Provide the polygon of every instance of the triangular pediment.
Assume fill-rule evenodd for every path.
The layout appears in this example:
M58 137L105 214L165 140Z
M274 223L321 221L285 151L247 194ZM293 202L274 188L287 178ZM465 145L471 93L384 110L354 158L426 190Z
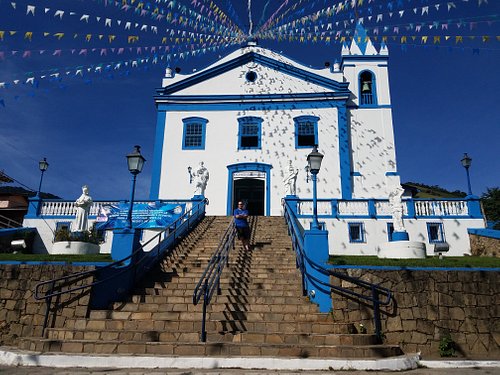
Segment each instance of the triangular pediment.
M331 93L348 94L347 83L339 82L327 76L333 76L329 69L320 70L309 68L283 58L275 58L277 53L270 57L252 50L232 58L224 59L202 71L186 76L177 76L171 80L166 79L164 88L156 90L161 96L170 95L180 96L197 95L224 95L297 94L320 93Z

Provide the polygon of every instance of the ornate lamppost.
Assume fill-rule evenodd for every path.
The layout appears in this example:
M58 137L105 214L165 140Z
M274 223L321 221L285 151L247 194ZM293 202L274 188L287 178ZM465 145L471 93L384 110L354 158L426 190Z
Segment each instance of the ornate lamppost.
M41 188L43 179L44 172L48 169L49 164L46 159L47 158L43 158L43 159L39 161L39 168L41 172L41 176L38 190L37 195L39 197L41 192Z
M135 145L133 150L130 154L126 155L127 158L128 168L133 177L132 182L131 192L130 205L127 217L127 227L132 229L132 215L134 199L135 191L136 178L139 173L141 173L144 163L147 160L140 154L140 146Z
M467 153L464 153L464 155L462 159L461 160L462 166L465 168L467 177L468 189L468 195L470 196L472 195L472 191L471 186L469 169L471 165L472 161L472 160L468 155Z
M316 229L316 230L320 229L318 220L317 209L317 175L321 167L321 163L324 156L323 154L319 153L317 149L317 145L315 145L312 151L307 157L307 159L309 170L312 176L313 188L313 218L312 229Z

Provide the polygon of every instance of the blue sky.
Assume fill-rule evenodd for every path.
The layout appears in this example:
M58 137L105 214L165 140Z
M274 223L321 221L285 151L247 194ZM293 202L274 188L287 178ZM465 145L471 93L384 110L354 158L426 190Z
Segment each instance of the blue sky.
M281 1L251 0L251 24L249 20L248 0L213 0L236 26L223 25L201 7L210 0L144 1L144 12L136 12L137 0L128 11L115 6L113 1L95 0L0 1L0 64L0 170L35 190L39 181L38 160L46 156L50 166L44 177L43 190L73 200L79 196L81 185L88 184L94 199L128 199L131 177L127 169L125 156L138 144L147 160L143 173L138 177L137 198L147 198L149 193L156 115L153 96L160 84L166 66L180 67L183 74L202 68L240 46L234 32L239 28L246 35L251 25L254 35L268 19L273 26L286 23L294 35L303 35L304 41L278 40L279 31L274 29L271 37L261 36L258 41L261 46L279 51L299 62L318 68L339 58L342 39L352 35L355 19L361 19L378 48L384 34L390 51L389 69L398 165L402 182L411 181L440 186L450 190L466 190L466 176L460 161L465 151L472 157L471 177L473 193L481 194L489 187L500 186L500 112L498 99L500 54L499 0L442 1L432 0L356 0L356 10L347 7L329 16L302 18L333 6L338 9L339 1L311 0ZM174 44L178 29L204 34L205 48L214 46L208 36L220 29L232 44L205 52L196 42ZM182 5L193 11L185 16L194 22L198 13L203 16L196 31L188 25L187 29L164 19L153 19L151 15L156 7L168 14L170 4L173 19ZM162 38L169 35L174 29L174 40L162 44ZM128 36L139 36L137 43L129 44ZM319 35L327 36L333 30L330 41L319 40ZM184 57L186 50L195 50L194 56ZM294 10L288 10L295 3L300 5ZM457 36L463 36L463 42L457 42ZM126 22L131 22L130 29L125 29ZM157 35L150 27L157 26Z

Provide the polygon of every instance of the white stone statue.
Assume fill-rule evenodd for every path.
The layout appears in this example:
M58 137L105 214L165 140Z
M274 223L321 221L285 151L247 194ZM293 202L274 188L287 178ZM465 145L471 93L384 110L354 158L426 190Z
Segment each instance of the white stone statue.
M405 232L405 229L403 221L403 207L402 196L405 190L398 183L393 191L389 193L389 202L391 207L392 215L393 219L394 231L399 232Z
M89 190L87 185L82 186L82 195L77 199L75 203L76 209L76 216L74 225L75 227L75 232L82 232L88 230L88 218L89 212L93 202L92 198L89 194Z
M292 161L290 159L289 164L289 170L283 181L285 185L286 193L286 195L296 195L296 182L298 173L298 169L294 169L292 165Z
M205 194L206 187L209 179L209 174L208 169L204 166L204 162L202 161L201 161L198 168L192 175L195 181L195 190L194 194L196 195L200 195L204 196Z

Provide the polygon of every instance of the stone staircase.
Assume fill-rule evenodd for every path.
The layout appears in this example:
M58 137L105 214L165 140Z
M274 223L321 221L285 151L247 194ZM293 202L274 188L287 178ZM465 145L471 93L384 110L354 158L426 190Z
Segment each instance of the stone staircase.
M200 342L202 305L194 306L192 302L193 290L230 221L231 217L206 217L176 248L172 254L138 287L126 302L114 303L109 310L93 310L87 319L66 319L64 327L48 328L46 338L22 338L19 343L22 349L45 352L91 353L108 354L155 354L181 356L262 356L334 358L380 358L403 354L399 347L377 344L375 335L368 334L352 334L352 324L335 323L330 314L319 313L317 306L309 302L301 293L301 276L295 265L295 258L283 217L252 217L252 251L245 252L238 241L230 256L230 261L221 281L222 294L214 297L207 314L207 343Z

